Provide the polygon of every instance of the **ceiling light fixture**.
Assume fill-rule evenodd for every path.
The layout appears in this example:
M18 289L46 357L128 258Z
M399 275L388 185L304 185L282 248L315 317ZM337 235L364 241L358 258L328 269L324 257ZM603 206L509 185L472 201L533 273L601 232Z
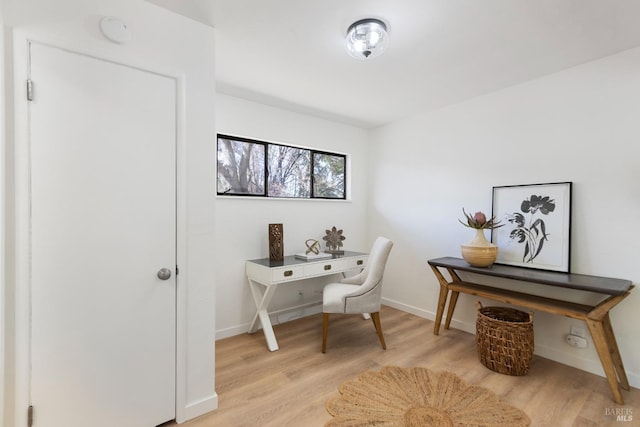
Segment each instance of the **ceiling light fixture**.
M346 48L349 55L355 58L363 60L376 57L383 53L388 42L389 37L386 24L378 19L369 18L357 21L348 27L346 38Z

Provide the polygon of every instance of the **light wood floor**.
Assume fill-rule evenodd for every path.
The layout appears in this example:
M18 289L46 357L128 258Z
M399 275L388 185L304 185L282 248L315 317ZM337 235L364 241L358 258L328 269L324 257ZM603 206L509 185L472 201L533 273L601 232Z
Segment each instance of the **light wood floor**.
M267 350L262 332L252 335L245 334L216 341L216 390L219 396L219 409L182 425L186 427L307 427L322 426L331 418L324 408L324 401L336 392L341 383L367 370L377 370L386 365L406 367L421 366L437 371L449 369L468 383L481 385L493 391L503 400L525 411L532 420L532 426L614 426L619 427L640 426L640 390L623 391L625 405L619 407L613 401L605 378L535 356L527 376L517 377L499 374L485 368L477 359L474 335L456 330L441 331L439 336L433 336L433 322L389 307L382 307L381 320L388 350L382 350L371 321L357 316L332 315L326 354L321 353L321 314L292 321L274 327L280 350L272 353ZM618 408L632 416L632 421L616 421L616 415L611 415Z

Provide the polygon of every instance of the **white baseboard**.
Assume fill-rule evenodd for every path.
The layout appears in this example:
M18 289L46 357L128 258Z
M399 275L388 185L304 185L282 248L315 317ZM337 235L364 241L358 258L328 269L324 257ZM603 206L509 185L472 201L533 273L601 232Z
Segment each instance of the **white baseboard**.
M249 326L249 322L244 324L238 325L223 329L216 330L216 340L218 340L234 336L244 334L242 333L247 333Z
M212 394L212 395L200 400L199 401L187 404L185 408L181 411L177 411L180 412L176 418L176 423L180 424L217 409L218 407L218 397L217 393Z
M285 323L289 321L319 313L321 312L322 300L315 300L317 301L312 301L295 306L279 310L274 311L270 313L270 318L273 325Z
M299 305L278 310L269 313L272 325L276 325L290 321L299 318L310 316L321 312L321 307L322 301L311 301ZM245 333L249 330L250 322L216 331L216 340L231 337Z
M430 311L425 310L420 308L395 301L387 298L382 298L382 304L408 313L413 314L419 317L424 318L431 320L435 320L435 313Z

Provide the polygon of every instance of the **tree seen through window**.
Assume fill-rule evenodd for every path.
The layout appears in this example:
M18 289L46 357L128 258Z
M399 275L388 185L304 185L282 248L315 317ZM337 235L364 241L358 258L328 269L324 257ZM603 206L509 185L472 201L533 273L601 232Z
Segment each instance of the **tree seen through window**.
M218 135L217 152L217 194L222 195L236 195L290 198L311 198L346 199L346 155L276 144L225 135Z

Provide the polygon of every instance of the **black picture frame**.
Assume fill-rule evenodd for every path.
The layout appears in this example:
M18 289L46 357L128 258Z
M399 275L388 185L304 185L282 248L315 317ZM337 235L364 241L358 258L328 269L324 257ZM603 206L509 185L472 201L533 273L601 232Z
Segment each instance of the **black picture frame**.
M553 183L499 186L493 187L492 202L492 214L502 226L491 231L491 242L499 247L496 263L536 269L570 273L572 182L558 182Z

